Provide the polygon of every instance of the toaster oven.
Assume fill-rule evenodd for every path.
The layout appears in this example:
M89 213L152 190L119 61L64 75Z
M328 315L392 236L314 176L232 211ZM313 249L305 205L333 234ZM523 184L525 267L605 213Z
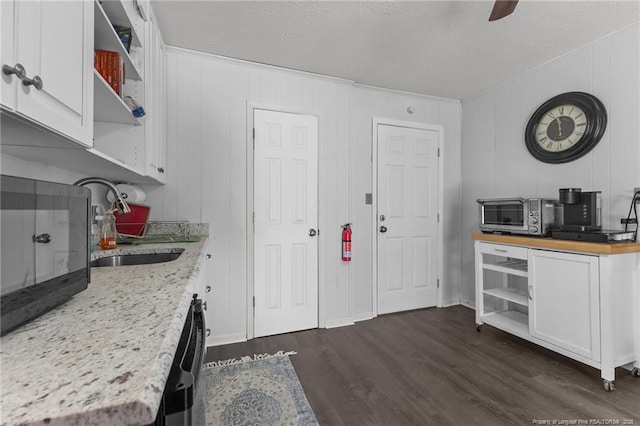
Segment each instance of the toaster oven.
M90 278L90 240L89 231L90 191L86 188L63 184L1 175L0 224L1 255L0 292L1 336L61 304L77 293L87 288Z
M493 198L491 199L478 199L480 218L480 231L487 233L498 233L521 234L536 236L549 236L552 229L558 227L561 223L560 205L558 200L537 198Z

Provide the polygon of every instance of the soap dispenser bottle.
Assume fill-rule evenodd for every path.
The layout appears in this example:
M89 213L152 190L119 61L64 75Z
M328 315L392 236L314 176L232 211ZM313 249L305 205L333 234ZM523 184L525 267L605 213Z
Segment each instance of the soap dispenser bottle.
M113 214L113 210L107 210L104 215L102 222L100 245L102 250L109 250L117 248L116 239L117 234L115 227L115 218Z

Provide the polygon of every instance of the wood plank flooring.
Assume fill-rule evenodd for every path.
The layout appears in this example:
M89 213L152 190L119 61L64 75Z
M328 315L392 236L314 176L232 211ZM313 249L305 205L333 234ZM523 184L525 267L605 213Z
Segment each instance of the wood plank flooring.
M616 391L608 393L603 390L599 371L486 325L479 334L475 329L474 311L461 305L448 308L434 308L386 315L351 326L333 329L317 329L256 339L241 343L209 348L207 362L281 350L298 352L291 359L309 401L321 425L464 425L535 424L536 420L556 420L558 424L640 424L640 379L632 377L629 371L621 368L616 370Z

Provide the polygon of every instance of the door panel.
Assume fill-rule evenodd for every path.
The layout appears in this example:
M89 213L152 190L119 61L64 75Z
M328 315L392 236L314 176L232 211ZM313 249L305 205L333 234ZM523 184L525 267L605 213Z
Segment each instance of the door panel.
M261 110L254 110L255 141L254 162L254 285L255 303L254 336L258 337L318 327L318 236L310 236L310 229L316 229L318 220L317 131L317 117Z
M435 306L437 302L437 253L435 249L437 240L438 184L438 131L383 125L378 125L378 208L377 223L378 251L377 255L378 275L378 314Z

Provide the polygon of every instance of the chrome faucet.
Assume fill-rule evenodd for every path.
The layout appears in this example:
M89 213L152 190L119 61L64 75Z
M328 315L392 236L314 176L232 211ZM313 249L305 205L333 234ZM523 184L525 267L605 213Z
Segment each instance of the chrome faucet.
M73 184L76 186L83 186L87 184L93 184L91 183L101 184L109 188L114 194L116 203L117 209L120 214L126 214L131 212L130 208L122 196L119 192L116 186L111 182L105 179L97 177L88 177L79 180Z

